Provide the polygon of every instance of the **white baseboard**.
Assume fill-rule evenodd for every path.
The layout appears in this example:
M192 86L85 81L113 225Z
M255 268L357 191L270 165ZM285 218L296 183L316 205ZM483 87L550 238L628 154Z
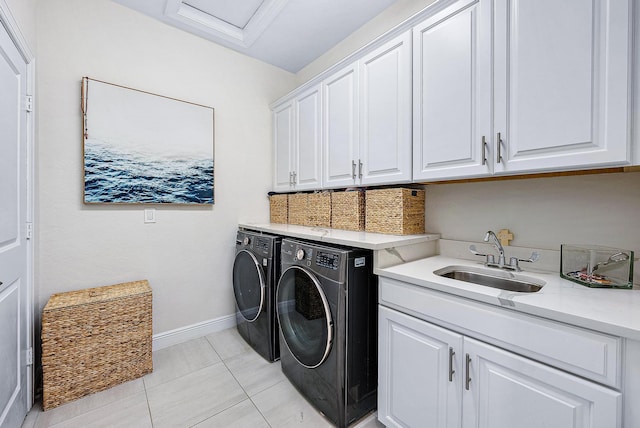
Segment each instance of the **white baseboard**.
M236 321L235 314L225 316L190 325L165 332L154 334L152 343L153 351L155 351L217 332L236 326Z

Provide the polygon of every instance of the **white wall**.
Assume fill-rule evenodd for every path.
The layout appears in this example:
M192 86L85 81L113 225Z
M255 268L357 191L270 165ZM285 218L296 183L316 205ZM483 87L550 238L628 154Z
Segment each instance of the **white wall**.
M422 10L436 0L397 0L397 1L373 19L307 66L301 70L296 74L297 84L301 85L315 76L372 41L386 32Z
M231 277L236 228L239 221L268 221L267 192L270 188L272 172L271 120L269 103L294 87L294 75L153 20L109 0L42 0L37 4L38 71L37 78L39 130L39 214L37 283L40 309L52 293L146 278L153 288L154 334L232 314L234 310ZM157 224L143 224L143 206L87 206L82 203L83 170L82 159L82 127L80 109L80 83L83 75L94 78L209 106L215 107L215 205L204 207L156 206Z
M21 32L33 53L35 54L36 46L36 6L37 0L0 0L6 2L13 17L17 23Z
M443 238L468 241L481 241L486 231L507 228L514 234L513 246L518 246L559 250L561 244L596 244L633 250L640 257L640 172L545 178L468 183L426 185L426 227L428 231L441 233ZM639 267L635 272L635 283L640 284Z

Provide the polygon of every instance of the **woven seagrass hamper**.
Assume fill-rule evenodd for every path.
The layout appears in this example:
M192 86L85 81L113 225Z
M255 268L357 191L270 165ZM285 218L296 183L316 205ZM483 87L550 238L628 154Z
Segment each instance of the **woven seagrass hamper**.
M317 227L331 227L331 211L332 207L331 200L332 194L329 192L319 192L317 193L308 194L307 205L307 220L305 224L306 226Z
M341 229L357 231L363 231L365 228L365 194L363 190L345 191L332 193L331 202L331 227L337 229Z
M387 189L366 190L366 216L365 223L367 232L403 235L412 234L421 234L425 232L425 194L424 190L401 188L391 188Z
M288 198L288 220L289 224L298 225L307 225L307 217L308 193L299 193L297 194L290 194Z
M52 295L43 310L42 323L43 409L47 410L76 399L142 376L152 371L152 291L147 280L138 281L57 294Z
M270 223L288 224L288 194L274 194L269 197L270 203Z

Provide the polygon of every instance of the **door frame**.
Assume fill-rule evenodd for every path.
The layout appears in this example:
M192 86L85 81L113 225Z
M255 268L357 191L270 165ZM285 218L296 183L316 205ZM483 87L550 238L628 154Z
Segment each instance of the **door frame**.
M34 264L34 200L35 178L35 111L34 104L32 104L32 111L26 115L27 119L26 129L27 133L27 181L26 186L27 222L32 225L31 231L27 233L28 238L26 242L27 248L27 271L26 298L28 306L25 311L27 318L26 329L28 349L32 349L32 364L27 370L27 387L26 394L28 411L32 406L34 397L34 375L35 359L33 354L35 326L34 322L35 306L34 279L35 275ZM22 33L5 0L0 0L0 25L4 27L26 64L27 76L26 75L27 93L33 97L35 92L35 57Z

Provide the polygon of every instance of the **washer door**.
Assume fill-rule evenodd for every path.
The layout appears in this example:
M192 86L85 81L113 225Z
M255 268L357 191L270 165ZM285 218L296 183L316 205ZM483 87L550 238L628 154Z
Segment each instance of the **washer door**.
M242 317L250 322L255 321L258 317L263 309L265 294L265 281L262 268L254 255L247 250L241 250L236 254L233 269L233 287L237 306Z
M333 324L329 306L326 298L316 277L309 271L302 267L292 266L282 273L277 290L277 311L280 328L285 342L294 357L299 363L308 368L315 368L323 363L330 351L333 337L332 328Z

